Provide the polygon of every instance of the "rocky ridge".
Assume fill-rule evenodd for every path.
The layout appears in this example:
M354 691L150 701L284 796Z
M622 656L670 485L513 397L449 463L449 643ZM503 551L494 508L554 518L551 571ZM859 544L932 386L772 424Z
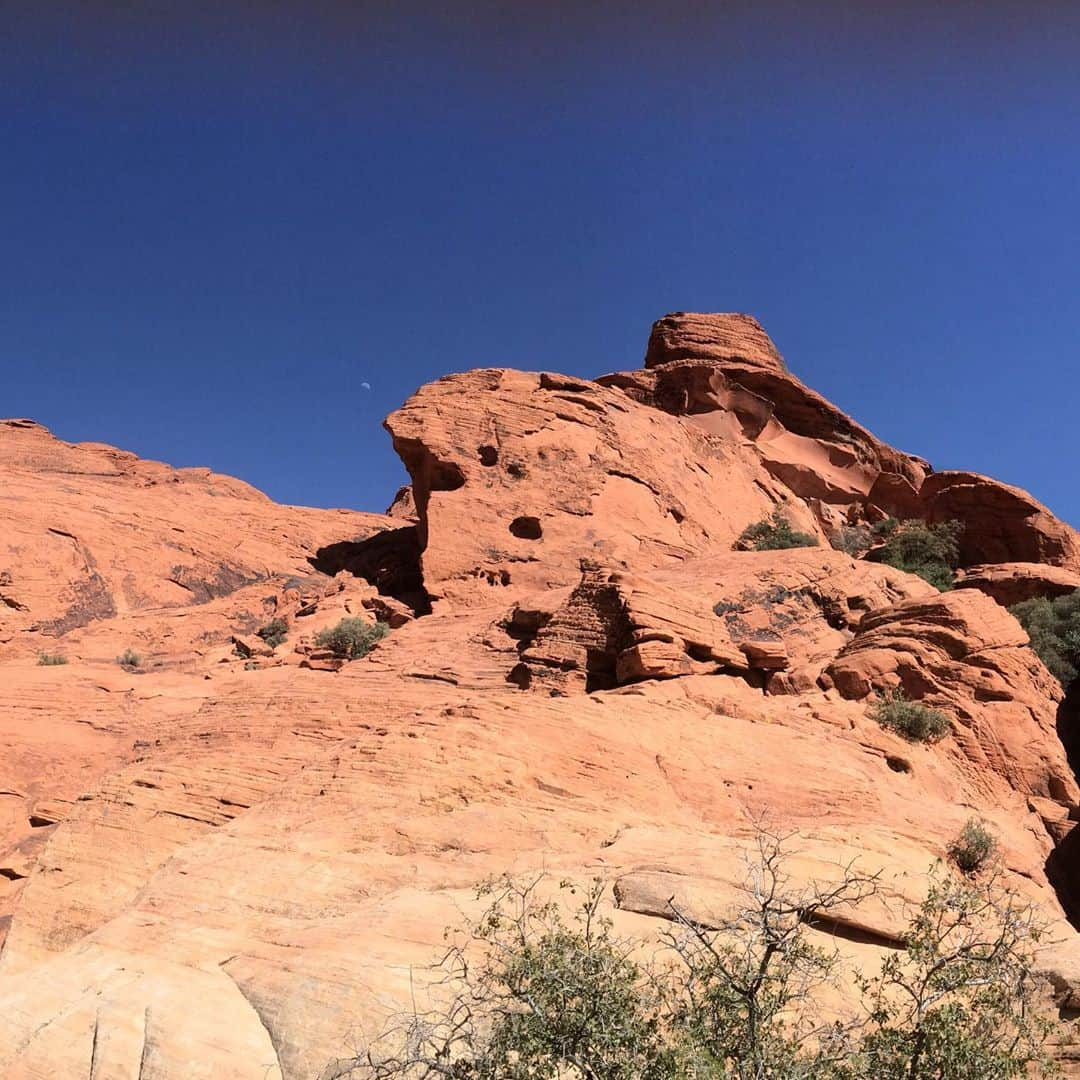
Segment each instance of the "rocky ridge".
M279 507L243 483L200 470L174 470L98 444L65 444L29 421L0 422L6 529L0 545L0 1074L15 1078L314 1078L407 997L411 965L425 965L483 877L506 871L610 880L619 927L650 936L671 897L704 917L730 903L742 848L765 813L801 833L797 872L816 877L851 859L882 873L886 896L917 899L928 868L973 814L999 835L1006 874L1056 926L1042 969L1065 1018L1080 1006L1073 825L1080 816L1080 792L1061 739L1071 719L1059 688L1004 605L1080 584L1080 536L1025 493L973 473L935 473L927 461L887 446L793 376L763 329L749 316L676 313L655 324L642 369L590 380L494 368L449 376L421 389L385 422L412 481L385 515ZM961 588L942 595L916 576L830 549L843 526L870 525L889 516L963 521ZM910 744L866 716L875 694L895 687L949 714L953 732L936 745ZM897 939L896 905L881 902L854 913L837 940L854 961L871 965ZM388 621L394 630L367 658L343 664L314 645L316 633L345 615ZM744 527L778 509L820 547L757 553L731 550ZM255 633L271 617L288 621L288 640L271 649ZM1071 1068L1074 1034L1062 1023L1060 1058ZM38 666L39 651L64 653L67 665ZM140 653L136 667L115 663L125 647Z

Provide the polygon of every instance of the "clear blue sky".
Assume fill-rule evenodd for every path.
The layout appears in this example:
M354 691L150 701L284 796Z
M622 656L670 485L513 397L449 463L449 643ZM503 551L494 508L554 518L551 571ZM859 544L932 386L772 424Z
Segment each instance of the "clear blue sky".
M281 501L382 510L404 476L379 421L425 380L476 365L503 365L590 375L640 365L650 321L670 310L746 310L760 317L797 373L886 439L943 467L969 467L1027 487L1062 515L1080 524L1076 477L1080 307L1080 4L678 4L411 4L14 2L0 12L0 415L31 415L68 440L103 440L177 465L203 464L247 479Z

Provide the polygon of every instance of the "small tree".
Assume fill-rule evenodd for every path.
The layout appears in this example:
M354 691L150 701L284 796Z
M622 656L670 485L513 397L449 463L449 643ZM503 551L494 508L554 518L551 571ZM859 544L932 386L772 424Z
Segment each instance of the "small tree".
M836 910L867 899L876 892L877 879L844 866L836 884L795 886L784 868L789 837L762 828L741 889L746 902L716 929L708 929L673 908L682 932L667 939L684 966L673 975L674 1001L668 1018L673 1030L682 1031L706 1070L703 1075L735 1080L782 1077L786 1080L822 1080L835 1074L851 1055L852 1025L822 1019L815 995L835 978L839 957L837 950L814 945L807 928Z
M449 1003L428 1013L414 1013L395 1019L377 1042L352 1060L336 1063L323 1072L323 1078L351 1076L374 1080L444 1078L455 1080L556 1080L566 1076L589 1080L677 1080L676 1056L661 1031L658 999L632 958L633 944L618 938L599 910L604 887L594 882L567 923L557 905L537 898L538 879L525 886L504 880L483 887L479 895L491 898L491 905L462 941L453 945L442 959L440 986Z
M943 712L906 699L901 688L882 694L868 710L869 716L884 727L894 731L910 741L921 742L934 742L948 734L951 729L949 718Z
M873 552L874 558L888 565L918 575L941 591L952 589L955 578L955 569L959 562L959 540L964 525L954 520L931 524L918 520L910 520L903 523L891 533L885 543Z
M257 636L273 649L279 646L286 640L289 628L288 623L284 618L276 617L256 631Z
M995 876L982 884L955 880L939 869L932 878L930 891L908 927L904 949L885 958L878 978L859 980L870 1005L869 1029L864 1037L856 1075L881 1080L1009 1080L1031 1074L1032 1067L1051 1075L1054 1069L1042 1049L1052 1025L1034 1006L1035 989L1031 975L1034 950L1044 934L1031 906L1000 886Z
M388 624L380 622L370 623L359 617L346 617L330 628L325 629L316 634L314 643L330 650L335 657L342 659L357 659L367 655L376 644L390 632Z
M818 546L818 539L810 534L793 530L790 522L781 509L777 508L769 518L763 519L748 526L739 537L738 544L742 548L760 551L767 550L777 550Z

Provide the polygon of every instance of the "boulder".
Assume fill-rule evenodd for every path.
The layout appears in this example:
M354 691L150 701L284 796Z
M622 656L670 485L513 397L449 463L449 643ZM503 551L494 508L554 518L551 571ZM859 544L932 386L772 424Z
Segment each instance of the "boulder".
M1022 601L1038 597L1052 598L1070 593L1080 588L1080 572L1043 563L1001 563L975 565L959 572L955 588L973 588L985 593L1004 606L1009 607Z

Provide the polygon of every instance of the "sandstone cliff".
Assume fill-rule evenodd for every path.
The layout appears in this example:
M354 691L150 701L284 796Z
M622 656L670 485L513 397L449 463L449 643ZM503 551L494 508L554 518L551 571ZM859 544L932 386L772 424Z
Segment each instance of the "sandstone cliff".
M883 876L885 896L918 898L928 868L973 814L999 836L1007 875L1056 925L1042 968L1065 1017L1080 1006L1080 938L1070 924L1080 792L1059 733L1070 722L1061 691L1003 604L1080 584L1080 536L1024 492L971 473L936 473L927 461L887 446L791 374L763 329L747 316L677 314L656 323L642 369L589 380L495 368L452 375L421 389L385 422L413 482L385 515L279 507L243 483L200 470L174 470L101 445L66 445L29 421L0 422L5 527L0 552L0 1075L16 1078L312 1078L408 995L411 965L425 965L483 877L508 870L617 882L617 920L631 933L652 934L670 896L703 915L726 906L755 821L764 813L801 832L799 873L814 877L852 859ZM963 521L961 589L942 595L918 577L830 549L839 529L892 516ZM910 744L866 716L875 694L894 687L949 714L952 734L934 745ZM346 615L387 620L395 630L369 657L342 665L314 647L314 633ZM835 931L852 957L868 964L897 941L896 905L873 903ZM820 546L788 551L733 551L742 529L779 508ZM271 650L254 634L271 617L288 621L288 640ZM67 665L38 666L39 651L65 654ZM1063 1021L1061 1058L1069 1064L1073 1034ZM138 666L115 663L124 648L140 653Z

